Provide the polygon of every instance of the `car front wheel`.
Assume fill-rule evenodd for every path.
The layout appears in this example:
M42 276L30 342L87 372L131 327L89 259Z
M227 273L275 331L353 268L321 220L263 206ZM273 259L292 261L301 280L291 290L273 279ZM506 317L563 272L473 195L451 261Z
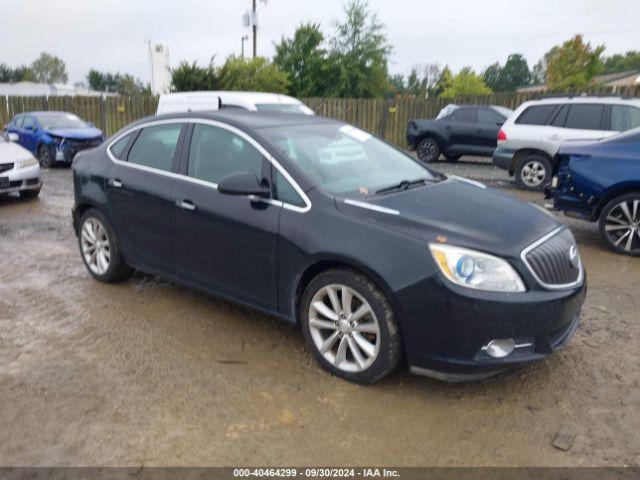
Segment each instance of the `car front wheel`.
M526 190L539 191L550 182L552 167L551 163L549 159L539 154L528 154L520 158L516 165L515 172L515 176L518 187Z
M47 169L52 167L54 163L55 154L52 147L42 144L38 147L37 154L37 158L41 167Z
M118 249L115 236L105 216L97 210L89 209L82 215L79 226L79 245L82 257L86 267L90 274L99 281L108 282L114 282L122 280L130 276L132 269L127 266Z
M599 222L599 226L602 237L610 248L619 253L635 256L640 256L640 193L631 193L615 198L605 205L600 215Z
M420 141L416 148L416 152L419 160L429 163L437 161L440 155L441 151L439 145L435 139L429 137Z
M347 269L335 269L322 273L312 280L306 289L301 302L301 319L304 336L317 361L329 372L355 383L370 384L388 375L398 366L401 356L401 342L393 311L386 296L366 276Z

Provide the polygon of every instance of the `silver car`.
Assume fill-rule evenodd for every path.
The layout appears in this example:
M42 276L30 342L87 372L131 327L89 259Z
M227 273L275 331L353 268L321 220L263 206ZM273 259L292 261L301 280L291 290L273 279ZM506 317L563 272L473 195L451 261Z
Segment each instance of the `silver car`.
M0 132L0 195L16 192L23 198L34 198L38 196L43 183L40 178L40 167L38 162L30 152L16 143L17 139L17 134L12 134L4 135Z
M508 170L520 188L531 190L540 190L550 182L554 158L561 143L571 140L594 141L640 126L640 99L629 99L618 97L579 97L557 97L525 102L507 120L498 134L498 145L493 156L493 162L496 166Z

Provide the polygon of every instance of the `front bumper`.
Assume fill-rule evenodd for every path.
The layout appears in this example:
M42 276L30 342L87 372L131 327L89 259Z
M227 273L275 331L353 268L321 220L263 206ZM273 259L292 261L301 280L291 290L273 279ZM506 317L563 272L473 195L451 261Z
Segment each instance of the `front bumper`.
M10 170L0 173L0 194L5 194L23 191L40 189L42 185L40 178L40 168L37 164L36 165L21 169L14 168Z
M508 170L510 175L513 175L513 159L515 152L515 150L510 149L498 146L494 152L492 159L493 164L498 167L502 169Z
M399 296L400 302L405 305L401 318L407 361L412 372L450 381L472 380L488 377L509 369L521 366L544 359L567 344L577 329L580 319L580 312L586 293L586 281L573 289L558 291L534 290L517 294L504 294L474 291L445 284L442 280L432 281L420 285L421 299L417 299L415 291L402 292ZM482 349L493 339L514 339L516 347L511 354L503 358L492 358Z

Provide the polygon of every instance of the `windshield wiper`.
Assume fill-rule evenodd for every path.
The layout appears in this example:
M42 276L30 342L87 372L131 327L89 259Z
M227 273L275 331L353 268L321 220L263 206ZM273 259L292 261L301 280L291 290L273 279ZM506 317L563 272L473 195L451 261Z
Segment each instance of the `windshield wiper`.
M380 189L375 191L376 194L381 194L399 191L407 190L414 187L419 186L425 185L428 179L423 178L411 181L407 180L403 180L398 183L391 186Z

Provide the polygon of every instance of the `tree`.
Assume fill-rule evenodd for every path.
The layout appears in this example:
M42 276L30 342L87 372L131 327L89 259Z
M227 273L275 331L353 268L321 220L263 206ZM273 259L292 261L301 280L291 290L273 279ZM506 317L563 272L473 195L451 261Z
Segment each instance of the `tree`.
M302 24L296 29L293 38L287 39L283 37L279 43L275 45L276 53L273 62L279 70L287 74L290 83L289 92L292 96L301 97L323 96L326 92L327 86L327 75L329 67L326 49L322 47L324 37L319 24Z
M217 75L212 65L208 67L199 67L195 61L191 64L183 60L178 67L171 70L171 74L172 78L171 83L173 92L207 90L214 90L219 87L219 83Z
M486 85L482 77L478 75L469 67L465 67L454 77L451 83L440 95L441 98L454 98L462 96L479 95L487 95L493 92Z
M249 60L233 56L229 56L222 67L217 72L220 88L226 90L262 91L266 92L285 93L288 91L289 81L286 74L278 69L278 67L263 57L257 57Z
M640 70L640 51L627 51L624 55L616 54L604 58L603 63L603 68L602 73L615 73L633 70Z
M106 72L101 72L91 68L87 76L87 82L90 88L94 90L106 92L116 92L123 95L135 96L136 95L151 95L150 85L145 85L138 79L129 74L112 73Z
M68 75L64 61L57 56L42 52L39 58L34 61L31 66L31 70L33 73L33 79L38 82L46 83L50 84L55 83L66 83L68 80Z
M542 59L539 60L534 66L532 70L532 83L537 84L546 84L547 80L547 68L550 58L556 53L560 46L553 46L550 50L546 52Z
M497 62L486 68L483 74L483 78L486 85L494 91L513 91L522 86L530 83L531 79L531 73L525 58L520 54L510 54L504 66L502 66Z
M388 80L390 85L390 93L389 91L390 96L401 95L405 94L407 90L404 77L402 74L393 74L395 75L390 75Z
M389 91L388 74L388 59L391 52L391 48L384 33L384 26L378 19L376 14L369 11L369 6L367 0L350 0L345 6L346 20L342 23L336 23L336 34L331 40L332 47L329 57L329 75L330 84L329 93L335 96L357 98L382 96Z
M0 64L0 82L8 82L12 83L31 80L33 76L33 74L30 69L30 68L24 65L12 68L3 63L4 64Z
M452 87L453 81L453 75L450 69L446 65L441 72L432 91L433 96L440 97L444 91Z
M602 61L601 57L605 47L602 45L592 48L590 44L583 41L582 35L577 35L564 43L549 57L546 74L548 89L555 91L573 91L582 89L592 84L593 77L602 71Z

